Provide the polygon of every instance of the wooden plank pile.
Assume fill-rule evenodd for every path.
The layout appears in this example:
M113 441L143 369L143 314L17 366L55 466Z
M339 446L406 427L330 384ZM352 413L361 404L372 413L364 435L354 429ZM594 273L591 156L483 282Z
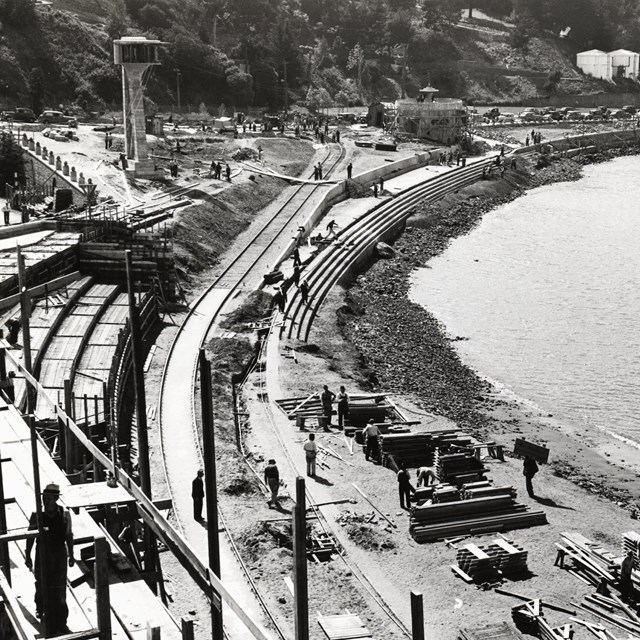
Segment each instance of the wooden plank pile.
M376 422L384 422L387 415L396 415L395 408L389 403L384 395L358 394L350 394L349 412L350 416L349 424L365 424L371 417ZM323 415L323 411L319 393L307 398L303 397L292 397L274 401L290 420L295 420L299 417L312 418ZM333 403L336 410L338 403Z
M578 533L562 532L561 537L561 542L555 544L559 551L559 557L556 562L560 562L560 566L586 583L598 587L604 579L606 584L614 584L617 580L615 569L619 566L619 562L610 552L594 543ZM567 559L572 560L569 565L565 564Z
M489 555L483 548L473 544L466 544L464 547L458 550L456 556L456 560L459 567L464 572L475 582L491 582L499 580L502 575L498 567L499 561L499 557Z
M438 479L442 482L446 482L454 485L460 487L464 484L486 480L485 475L487 469L483 467L482 463L470 452L452 453L444 453L440 450L437 450L434 455L434 459L433 463Z
M555 543L559 550L556 564L584 582L597 588L596 592L585 597L580 607L599 617L600 619L617 626L640 637L640 616L613 591L619 589L619 568L623 557L615 557L613 553L586 538L580 534L563 532L561 536L561 543ZM634 569L632 573L632 579L637 588L640 583L640 572ZM632 544L635 536L631 535L629 539ZM624 541L627 534L623 534Z
M523 635L512 625L507 622L502 622L497 624L488 625L484 627L472 629L460 629L458 632L457 640L524 640Z
M444 503L458 501L460 500L460 494L457 488L448 484L439 484L441 485L436 485L433 491L433 503L441 504Z
M538 598L512 608L512 617L517 627L523 632L538 636L543 640L570 640L573 636L573 627L571 623L565 624L559 627L553 628L551 626L544 617L541 602Z
M318 622L324 632L329 640L351 640L357 638L372 638L371 632L364 625L361 619L357 615L347 612L346 614L332 615L326 616L318 615Z
M383 466L390 468L397 471L402 463L408 468L417 468L421 466L433 466L435 449L448 450L453 447L463 447L471 444L471 438L456 429L448 429L428 432L383 435L380 441Z
M507 495L515 499L517 492L513 486L509 485L496 486L491 484L488 480L474 483L468 483L462 486L460 493L461 499L465 500L498 495Z
M611 593L606 595L596 592L590 595L586 595L579 606L583 609L603 620L637 636L640 637L640 619L633 609L627 605L618 597Z
M625 556L628 551L633 551L635 556L634 563L634 569L640 569L640 534L634 531L630 531L622 534L623 542L623 556Z
M502 538L498 538L491 543L483 546L467 545L458 550L456 558L460 572L452 565L453 570L465 580L465 573L469 578L468 582L484 582L497 580L504 576L515 576L528 572L527 561L528 552L514 544Z
M429 504L414 506L411 511L410 520L410 534L419 543L468 534L476 534L547 524L546 515L541 511L532 510L527 506L516 503L512 497L504 495L469 500L464 500L441 504Z

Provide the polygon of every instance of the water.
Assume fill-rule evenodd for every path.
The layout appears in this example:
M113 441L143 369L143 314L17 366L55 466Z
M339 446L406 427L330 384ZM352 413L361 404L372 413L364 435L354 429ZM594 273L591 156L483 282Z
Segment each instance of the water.
M640 442L640 179L640 157L629 157L586 168L583 180L537 188L519 199L486 215L477 229L453 241L447 251L414 274L411 296L444 323L450 335L469 338L455 344L464 361L484 376L574 428L588 424Z

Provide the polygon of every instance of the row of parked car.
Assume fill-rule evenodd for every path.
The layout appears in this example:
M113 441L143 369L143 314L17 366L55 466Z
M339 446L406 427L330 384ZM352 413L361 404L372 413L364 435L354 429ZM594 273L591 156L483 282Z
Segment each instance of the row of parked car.
M499 108L492 108L484 114L484 119L491 122L508 123L524 122L541 123L551 123L566 120L602 120L615 119L619 120L637 118L639 109L630 105L617 109L609 109L603 106L597 107L586 112L573 108L567 107L557 108L553 107L535 108L527 108L517 114L509 113L500 113Z
M62 124L71 127L77 127L77 121L75 117L56 110L44 110L38 117L31 108L16 107L15 109L2 111L0 118L5 121L24 122L30 123L37 122L47 125L56 124Z

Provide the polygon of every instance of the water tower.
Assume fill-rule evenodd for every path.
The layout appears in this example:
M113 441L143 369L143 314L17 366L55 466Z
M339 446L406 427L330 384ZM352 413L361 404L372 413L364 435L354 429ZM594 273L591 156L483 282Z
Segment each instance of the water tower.
M153 162L148 157L143 99L144 94L143 75L151 65L160 65L159 56L159 46L164 43L160 41L137 37L124 37L113 41L114 49L114 63L122 66L123 108L123 117L125 133L125 151L129 164L129 169L135 177L150 178L157 177Z

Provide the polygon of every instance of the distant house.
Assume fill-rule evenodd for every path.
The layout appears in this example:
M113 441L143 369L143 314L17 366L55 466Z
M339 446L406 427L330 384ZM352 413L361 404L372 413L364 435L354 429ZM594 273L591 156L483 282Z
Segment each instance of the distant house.
M624 49L620 49L609 52L611 69L613 78L626 77L630 77L637 78L640 64L640 54Z
M609 54L604 51L597 49L581 52L576 55L576 64L583 72L596 78L611 80L611 67Z

